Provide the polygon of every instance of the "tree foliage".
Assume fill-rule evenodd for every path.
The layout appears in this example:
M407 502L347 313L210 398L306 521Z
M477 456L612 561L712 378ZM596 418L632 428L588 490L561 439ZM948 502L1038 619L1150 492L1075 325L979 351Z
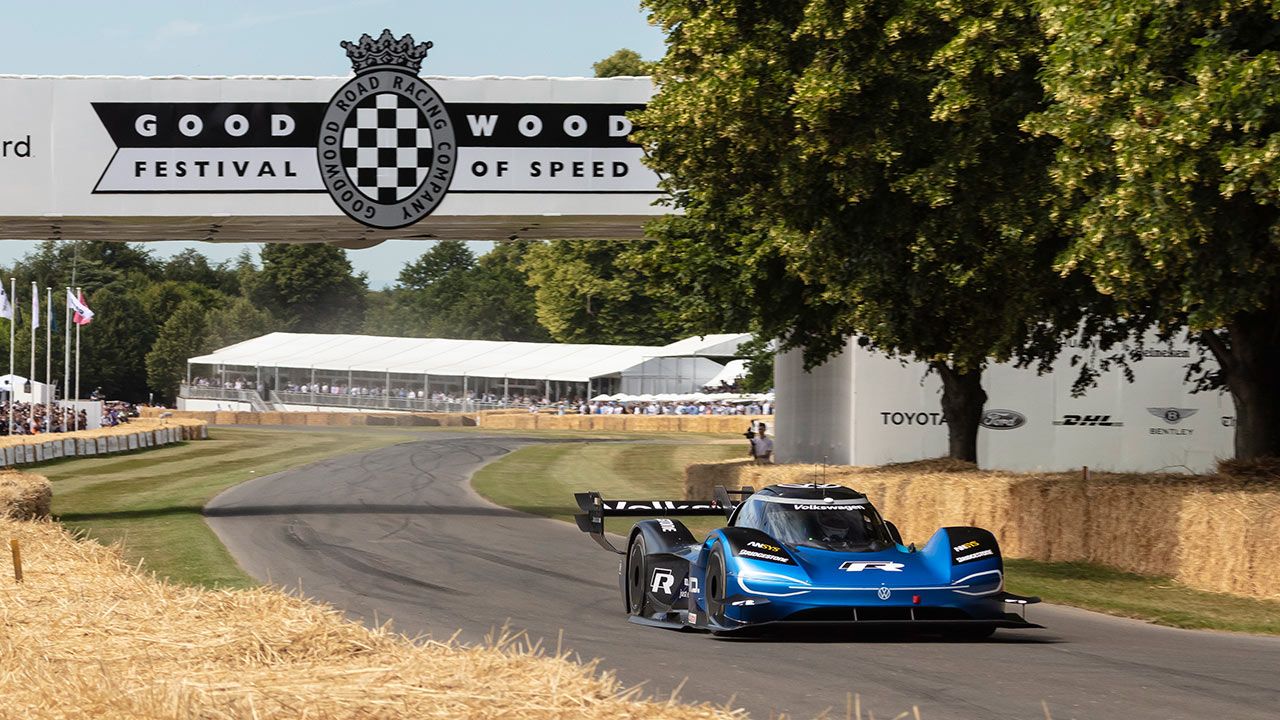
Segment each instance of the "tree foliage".
M261 251L262 269L253 276L246 290L247 296L269 312L289 331L333 333L355 332L362 324L368 284L364 275L354 273L345 250L330 245L315 243L303 244L269 243Z
M203 354L211 349L205 326L206 315L204 306L196 300L186 300L178 305L161 327L155 340L145 358L147 385L167 398L175 395L179 384L185 380L187 359Z
M635 257L651 244L630 241L556 240L530 246L525 257L528 282L534 289L537 319L556 341L574 343L635 344L660 345L688 335L687 326L672 309L670 295L655 290L655 283Z
M598 78L604 78L624 76L642 76L649 75L652 71L654 63L643 60L638 52L625 48L616 51L611 55L593 64L594 75Z
M535 317L533 290L528 287L523 260L529 241L503 242L479 259L461 241L439 241L419 258L402 268L397 285L388 291L373 294L365 322L365 331L378 334L516 341L543 341L551 339Z
M1221 0L1193 4L1130 0L1118 5L1041 0L1040 11L1049 38L1043 78L1053 103L1027 121L1030 128L1060 141L1052 173L1062 196L1057 207L1075 237L1062 259L1063 271L1082 270L1127 313L1151 313L1167 331L1185 326L1210 347L1219 362L1237 407L1236 457L1280 456L1280 242L1280 9L1273 2Z
M689 262L681 279L714 284L711 303L691 290L683 295L700 313L748 313L756 330L781 340L783 348L803 348L810 366L840 351L851 333L888 354L916 357L942 373L953 453L973 460L983 395L977 377L990 358L1048 365L1092 301L1080 276L1060 277L1052 262L1064 243L1047 212L1053 139L1032 136L1020 127L1027 113L1043 109L1044 95L1036 77L1040 47L1035 15L1027 4L995 1L958 6L932 0L904 2L741 2L711 5L684 0L649 0L653 16L669 33L668 51L655 72L661 90L638 119L640 139L684 216L655 223L666 264ZM948 407L947 392L963 399Z

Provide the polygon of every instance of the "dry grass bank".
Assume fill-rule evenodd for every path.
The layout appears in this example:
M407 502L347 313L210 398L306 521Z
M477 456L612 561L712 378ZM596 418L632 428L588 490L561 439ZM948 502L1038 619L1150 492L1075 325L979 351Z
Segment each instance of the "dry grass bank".
M114 549L72 539L55 523L0 520L0 537L20 540L26 567L26 581L18 586L6 572L0 578L0 716L28 718L428 718L727 718L733 714L710 707L639 701L609 676L567 659L541 656L515 638L484 649L437 641L414 644L386 630L371 630L346 620L335 611L272 590L210 591L164 584L124 564Z
M1087 482L1081 473L1025 474L980 470L966 463L936 460L872 468L800 465L757 466L744 461L690 466L686 472L687 497L709 497L714 484L760 486L777 482L806 482L822 478L854 487L867 494L888 519L896 523L907 540L923 543L937 527L972 524L994 531L1006 555L1038 560L1091 562L1141 574L1169 576L1192 588L1280 600L1280 493L1276 485L1242 473L1204 476L1093 473Z

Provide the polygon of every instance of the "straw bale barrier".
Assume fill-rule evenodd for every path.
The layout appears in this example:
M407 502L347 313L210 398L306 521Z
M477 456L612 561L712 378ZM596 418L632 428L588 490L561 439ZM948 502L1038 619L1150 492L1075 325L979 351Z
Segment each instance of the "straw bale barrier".
M620 432L688 432L711 433L743 433L754 419L773 424L773 416L688 416L666 415L659 416L643 415L595 415L530 413L526 410L510 412L488 411L480 413L477 418L478 424L485 429L536 430L586 430Z
M177 442L207 438L207 425L200 420L166 418L161 420L140 418L130 423L113 427L54 434L20 435L0 437L0 467L42 462L69 457L87 456L150 448Z
M10 470L0 471L0 517L18 520L27 520L48 517L51 505L52 491L50 482L43 476Z
M266 426L297 425L320 427L381 426L410 427L453 427L476 426L475 416L457 413L401 412L376 411L366 412L289 412L285 411L255 412L163 410L156 408L143 408L143 417L158 417L161 412L168 413L169 417L221 425L262 425Z
M427 640L414 643L386 628L370 629L345 619L339 612L271 589L213 591L165 584L125 564L115 549L71 538L54 523L0 520L0 537L16 537L21 542L26 571L23 585L0 574L0 716L19 718L206 718L220 720L258 718L596 718L685 720L742 717L711 706L639 700L640 691L624 689L611 674L602 674L596 667L540 654L519 636L502 638L485 647Z
M1280 492L1278 485L1244 481L1237 477L1092 473L1087 482L1081 473L1022 474L979 470L969 464L942 460L867 468L803 465L759 465L744 460L691 465L686 469L685 486L687 498L710 498L715 485L760 487L771 483L825 481L849 485L865 493L900 530L906 540L922 544L939 526L974 525L993 531L1007 556L1049 561L1090 562L1132 572L1170 577L1187 586L1210 591L1280 599Z

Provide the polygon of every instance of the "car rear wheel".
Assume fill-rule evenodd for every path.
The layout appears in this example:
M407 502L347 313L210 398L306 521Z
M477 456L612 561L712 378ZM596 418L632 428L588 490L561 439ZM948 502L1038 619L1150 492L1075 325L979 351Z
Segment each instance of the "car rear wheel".
M726 581L727 577L724 557L721 545L717 544L711 552L708 561L706 580L705 600L708 617L716 624L722 626L727 626L725 615Z
M628 610L630 614L642 616L647 613L648 605L646 594L646 583L649 572L645 543L643 535L637 534L630 545L627 563L627 596Z

